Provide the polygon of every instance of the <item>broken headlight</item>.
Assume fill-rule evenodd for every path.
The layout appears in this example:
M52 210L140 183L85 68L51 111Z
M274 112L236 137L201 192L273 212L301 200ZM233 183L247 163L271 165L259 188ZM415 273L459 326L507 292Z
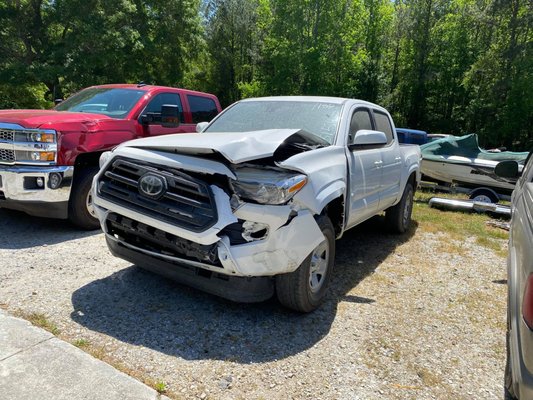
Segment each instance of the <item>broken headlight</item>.
M232 181L231 185L236 194L243 199L250 200L263 204L269 204L276 205L283 204L290 200L298 191L304 187L307 182L307 176L302 174L288 172L271 169L259 169L248 167L236 169L235 173L237 180Z

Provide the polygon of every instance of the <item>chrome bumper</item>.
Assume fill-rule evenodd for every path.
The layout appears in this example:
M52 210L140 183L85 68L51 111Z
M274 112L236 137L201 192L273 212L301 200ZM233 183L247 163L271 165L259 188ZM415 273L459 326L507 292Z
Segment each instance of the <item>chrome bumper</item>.
M66 218L68 202L70 195L74 170L74 166L14 166L0 165L0 207L4 208L15 209L26 212L31 215L46 216L57 218ZM61 182L58 188L54 189L50 188L50 175L53 173L59 174L62 178ZM44 183L43 187L38 187L35 183L35 178L42 178Z

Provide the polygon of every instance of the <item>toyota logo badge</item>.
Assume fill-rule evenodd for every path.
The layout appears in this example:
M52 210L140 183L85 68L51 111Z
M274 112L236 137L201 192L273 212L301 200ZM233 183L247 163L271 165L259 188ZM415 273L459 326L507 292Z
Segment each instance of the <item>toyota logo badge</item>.
M160 176L152 174L146 174L140 178L139 183L139 189L140 193L146 196L153 198L158 198L162 196L166 190L166 179Z

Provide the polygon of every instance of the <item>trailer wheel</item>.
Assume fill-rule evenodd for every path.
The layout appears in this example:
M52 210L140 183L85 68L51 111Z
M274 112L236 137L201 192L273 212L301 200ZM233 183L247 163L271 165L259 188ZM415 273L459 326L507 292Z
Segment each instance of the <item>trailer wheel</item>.
M90 230L94 230L100 227L99 221L94 212L92 201L91 187L93 178L98 171L98 167L85 167L74 180L69 203L68 217L71 222L82 229Z
M278 299L282 305L299 312L310 312L318 308L324 300L332 272L335 254L335 233L333 225L329 218L325 216L321 216L316 220L325 237L324 241L319 244L294 272L276 276L276 291Z
M470 192L470 194L469 198L474 201L486 203L498 203L499 199L499 197L493 190L486 188L482 188L484 189L474 189L474 190Z

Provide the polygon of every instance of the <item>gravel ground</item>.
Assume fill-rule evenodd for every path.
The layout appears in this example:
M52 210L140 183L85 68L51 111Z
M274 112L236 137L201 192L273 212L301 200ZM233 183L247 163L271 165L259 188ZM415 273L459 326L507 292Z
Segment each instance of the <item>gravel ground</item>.
M300 315L287 311L274 301L251 305L235 304L174 283L133 266L109 255L101 232L78 232L66 222L33 218L17 212L0 210L0 306L15 314L41 313L60 329L59 337L72 342L82 343L87 350L146 382L165 383L169 397L184 399L495 399L504 397L502 387L505 352L505 259L480 246L471 237L456 243L442 233L431 233L416 225L408 234L397 236L382 233L382 220L378 218L349 232L337 244L336 270L330 295L322 308L308 315Z

